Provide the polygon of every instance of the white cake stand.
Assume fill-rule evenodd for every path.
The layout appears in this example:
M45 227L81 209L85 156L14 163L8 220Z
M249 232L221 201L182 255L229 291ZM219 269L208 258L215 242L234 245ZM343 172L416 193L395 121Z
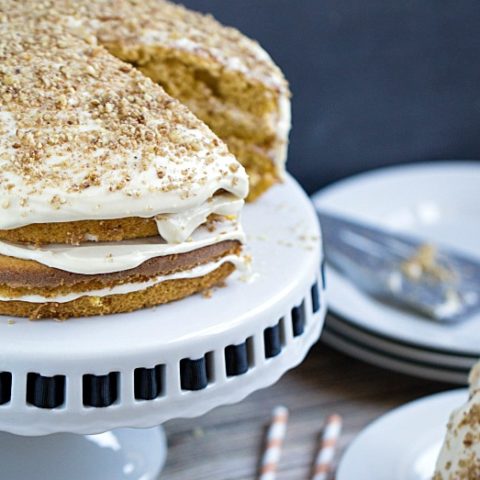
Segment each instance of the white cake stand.
M0 316L0 432L0 461L2 478L9 479L89 480L154 479L162 468L166 454L164 431L157 426L172 418L199 416L217 406L239 401L254 391L272 384L286 371L300 363L320 334L325 314L324 284L320 270L322 257L316 216L307 196L290 176L284 184L273 188L256 203L246 207L243 220L253 260L253 276L248 280L238 277L229 280L227 288L218 288L209 299L199 295L174 303L129 314L92 318L73 319L65 322L16 320ZM144 427L140 431L124 427Z

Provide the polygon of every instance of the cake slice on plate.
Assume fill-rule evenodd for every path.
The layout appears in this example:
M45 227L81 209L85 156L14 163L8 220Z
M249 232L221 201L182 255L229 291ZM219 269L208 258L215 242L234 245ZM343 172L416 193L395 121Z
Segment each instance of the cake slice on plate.
M478 480L480 476L480 362L475 365L471 371L469 380L470 386L469 398L467 402L452 413L447 428L447 432L436 466L434 480Z
M130 311L178 299L220 282L245 261L241 255L243 236L238 217L248 190L248 179L244 169L217 136L187 109L139 71L114 57L98 44L95 36L73 29L69 19L50 10L44 14L23 2L10 9L5 1L0 17L0 314L35 318L85 316Z

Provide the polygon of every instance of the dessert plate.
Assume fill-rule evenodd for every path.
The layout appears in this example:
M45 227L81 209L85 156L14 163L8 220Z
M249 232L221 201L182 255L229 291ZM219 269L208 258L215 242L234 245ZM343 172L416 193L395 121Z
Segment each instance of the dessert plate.
M468 395L468 390L462 389L433 395L407 404L390 412L375 421L360 434L347 450L340 463L337 474L337 480L432 480L435 464L444 436L447 422L452 410L464 403Z
M469 369L450 368L432 363L423 362L413 359L406 355L402 356L395 353L386 347L378 346L372 347L372 345L365 343L356 338L341 335L331 327L331 321L326 322L330 325L325 326L322 336L322 341L326 344L346 354L354 357L368 363L401 373L431 380L461 385L467 385Z
M398 358L402 358L420 364L432 366L439 369L456 369L467 374L478 358L474 356L466 356L444 353L413 346L399 342L395 342L373 334L361 329L342 319L331 315L328 319L328 327L332 332L356 342L358 342L373 350L377 350Z
M314 195L313 200L317 208L390 229L419 237L427 241L444 245L480 260L480 162L439 162L387 168L359 175L332 185ZM337 316L370 334L394 342L439 353L473 357L480 357L480 314L461 323L446 325L433 322L411 313L402 311L376 301L359 290L346 278L327 267L327 281L329 285L329 309Z

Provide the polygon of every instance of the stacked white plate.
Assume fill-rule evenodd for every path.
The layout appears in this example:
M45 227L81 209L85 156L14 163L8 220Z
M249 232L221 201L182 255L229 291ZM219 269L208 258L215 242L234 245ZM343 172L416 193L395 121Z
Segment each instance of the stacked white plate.
M480 162L453 161L387 168L362 174L337 183L315 194L313 199L317 208L418 237L426 241L451 247L480 261ZM480 356L480 313L460 323L442 324L384 304L368 296L345 277L327 266L326 271L330 314L322 338L328 344L348 354L382 367L425 378L466 385L469 369Z

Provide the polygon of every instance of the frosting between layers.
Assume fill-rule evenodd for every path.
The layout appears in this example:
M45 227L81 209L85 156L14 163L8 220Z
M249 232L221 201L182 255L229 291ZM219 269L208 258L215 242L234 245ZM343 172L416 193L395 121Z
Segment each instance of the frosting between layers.
M246 269L246 263L242 257L237 255L227 255L219 260L195 267L192 269L178 272L166 275L162 275L143 282L126 283L108 288L94 290L81 292L73 292L68 294L48 297L40 295L26 295L15 297L8 297L0 296L0 301L22 301L32 303L44 303L49 302L64 303L72 301L85 296L92 297L103 297L111 295L118 295L141 291L169 280L197 278L207 275L226 263L233 263L238 270Z
M0 255L35 261L51 268L56 268L67 272L90 275L119 272L135 268L150 259L157 257L188 252L227 240L237 240L244 243L244 233L237 221L229 221L225 219L215 225L215 230L210 232L207 226L199 227L185 243L167 243L159 237L153 237L115 242L103 242L74 246L59 244L37 247L29 245L21 245L0 241Z

